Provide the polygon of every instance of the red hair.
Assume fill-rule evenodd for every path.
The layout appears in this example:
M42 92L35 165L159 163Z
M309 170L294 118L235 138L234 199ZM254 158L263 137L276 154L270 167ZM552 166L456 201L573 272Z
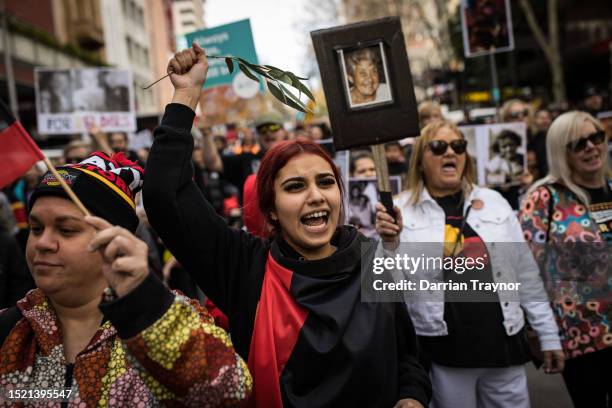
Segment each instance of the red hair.
M308 140L303 139L284 141L275 144L264 156L257 173L257 195L258 205L267 222L275 228L279 224L271 219L271 214L275 209L275 190L274 185L275 179L278 173L290 160L299 155L304 154L312 154L320 157L326 161L330 166L339 189L341 198L344 196L344 191L341 174L329 154L318 144ZM340 220L344 212L343 205L344 200L341 200Z

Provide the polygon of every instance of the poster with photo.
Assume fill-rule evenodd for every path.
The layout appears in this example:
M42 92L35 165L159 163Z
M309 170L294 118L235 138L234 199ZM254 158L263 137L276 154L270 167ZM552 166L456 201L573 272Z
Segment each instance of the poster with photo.
M387 64L387 59L382 41L374 45L363 47L342 49L338 50L344 85L349 107L352 108L375 106L393 102L391 91L391 87Z
M477 184L493 187L511 186L520 184L521 176L527 168L527 131L525 123L506 123L502 124L479 125L459 127L468 142L468 154L476 160L477 178Z
M132 74L130 70L111 68L53 69L37 68L35 72L38 132L42 134L72 134L85 132L94 126L105 132L120 131L132 132L136 130L136 121L134 105Z
M378 236L375 229L376 209L376 205L379 201L376 178L350 178L348 183L347 196L347 203L345 206L347 209L346 223L357 227L361 233L368 237L377 238ZM401 191L401 176L389 176L393 196L397 194Z
M461 0L461 8L460 8L464 49L464 53L467 58L501 52L512 51L514 48L514 43L510 5L508 0Z
M418 136L420 132L416 98L400 18L396 16L383 18L312 31L311 35L320 73L333 135L334 145L337 150L359 148Z

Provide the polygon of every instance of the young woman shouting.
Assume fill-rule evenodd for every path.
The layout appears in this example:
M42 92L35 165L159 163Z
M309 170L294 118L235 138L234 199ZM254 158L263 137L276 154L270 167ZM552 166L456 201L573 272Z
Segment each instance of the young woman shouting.
M151 223L177 259L193 276L207 296L229 317L231 334L238 353L246 359L254 378L253 404L259 407L295 406L300 407L356 406L371 407L426 407L430 397L430 385L426 374L417 361L415 333L404 305L389 303L365 303L360 301L360 266L361 244L367 240L354 229L340 225L342 217L342 185L338 171L329 157L317 144L303 141L281 142L268 151L261 164L257 177L259 208L274 230L272 239L260 239L245 232L229 228L200 194L192 180L193 172L190 161L193 143L190 131L198 99L208 68L206 57L202 49L195 45L191 49L177 53L168 66L175 92L172 104L168 105L149 157L144 194L145 207Z

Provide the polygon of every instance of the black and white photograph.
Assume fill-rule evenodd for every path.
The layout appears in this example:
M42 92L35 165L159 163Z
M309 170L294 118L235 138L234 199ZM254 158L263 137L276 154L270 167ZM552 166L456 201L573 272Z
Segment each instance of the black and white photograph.
M376 204L379 200L377 190L377 185L376 178L355 178L351 177L348 182L348 200L347 223L353 225L363 234L368 237L377 238L377 234L375 230ZM401 189L401 176L390 176L389 181L391 185L392 194L395 195L399 193Z
M486 184L490 186L512 185L516 185L520 184L521 176L525 170L526 166L526 135L521 133L516 127L508 127L500 129L488 129L489 155L488 159L485 165Z
M473 126L465 126L460 129L463 136L468 143L467 146L467 154L474 162L476 169L478 169L478 144L476 140L477 139L476 134L476 128Z
M110 112L125 112L130 111L130 90L131 76L128 71L115 69L105 69L100 71L99 76L100 85L104 90L104 101L105 111Z
M135 131L136 125L133 98L132 76L130 70L114 68L98 67L97 68L65 69L57 69L39 68L35 69L37 99L38 131L42 134L71 134L80 133L89 129L94 126L103 131Z
M375 45L353 49L344 49L338 50L340 57L345 89L348 100L348 103L351 108L364 107L386 103L393 101L389 79L385 51L381 41Z
M105 111L105 93L100 81L100 71L97 69L82 69L73 71L75 88L74 86L73 98L75 111Z
M72 79L70 70L47 70L38 72L38 108L41 113L51 113L49 114L70 112L73 110L72 93Z

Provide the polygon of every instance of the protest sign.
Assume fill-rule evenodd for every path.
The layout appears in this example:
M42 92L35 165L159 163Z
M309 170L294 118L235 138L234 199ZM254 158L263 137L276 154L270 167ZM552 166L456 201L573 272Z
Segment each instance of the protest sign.
M61 69L36 68L35 72L38 132L42 134L70 134L86 132L94 126L104 132L121 131L136 131L136 121L134 109L133 86L131 71L123 69L109 68Z
M467 154L476 162L478 184L493 187L499 187L515 185L520 185L521 176L527 168L527 156L526 151L527 144L526 127L525 123L504 123L500 124L493 124L459 127L468 142Z
M514 42L510 6L508 0L462 0L460 10L461 16L464 51L466 57L473 57L495 53L510 51L514 50Z

